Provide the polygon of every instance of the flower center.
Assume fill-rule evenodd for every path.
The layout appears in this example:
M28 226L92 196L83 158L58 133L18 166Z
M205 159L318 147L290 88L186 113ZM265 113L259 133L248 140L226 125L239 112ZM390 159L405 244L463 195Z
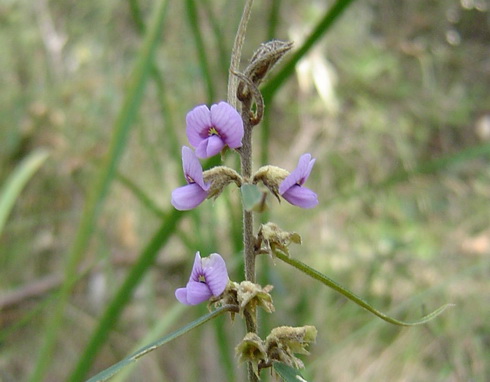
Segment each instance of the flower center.
M208 136L214 136L212 135L220 136L220 135L216 129L215 127L210 127L208 131Z
M194 183L195 183L195 182L192 177L191 177L188 175L186 175L186 179L189 184Z
M198 278L198 282L202 283L206 283L206 280L204 275L199 275Z

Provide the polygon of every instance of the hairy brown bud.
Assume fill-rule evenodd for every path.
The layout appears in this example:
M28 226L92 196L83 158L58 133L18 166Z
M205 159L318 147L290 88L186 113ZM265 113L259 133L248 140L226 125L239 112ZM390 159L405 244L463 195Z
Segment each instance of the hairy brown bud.
M276 198L280 201L279 186L284 179L289 175L288 171L279 167L274 166L270 165L266 165L258 169L256 173L253 175L252 182L253 184L257 184L260 181L267 187Z
M303 354L308 355L309 353L306 349L310 343L316 342L317 330L314 326L307 325L302 327L293 327L285 326L274 328L265 340L266 351L269 359L281 362L295 368L303 368L304 364L301 360L294 356L294 354Z
M294 43L278 40L272 40L262 44L254 53L247 68L244 73L257 87L267 74L292 47Z
M264 43L256 50L243 74L231 72L240 79L238 85L236 94L238 99L242 102L242 109L249 113L249 123L253 126L257 125L262 120L264 108L264 102L261 94L258 89L259 85L264 79L268 73L273 67L292 47L292 42L286 42L278 40L273 40ZM254 102L256 103L255 112L252 111Z
M302 240L300 235L294 232L283 231L280 227L273 223L269 222L261 226L257 235L256 250L257 253L269 253L272 257L277 249L289 256L288 246L292 243L301 244Z
M205 182L212 184L208 192L208 199L212 198L216 199L221 193L227 185L233 182L239 187L241 187L243 180L241 176L234 170L228 167L224 166L217 166L203 172L203 177Z
M260 338L257 334L249 332L245 336L241 342L235 347L236 354L240 362L250 362L257 377L259 376L258 365L266 360L267 356L265 349L264 341Z
M240 283L230 281L219 300L213 301L211 303L224 304L224 305L231 304L238 305L240 314L244 315L245 310L254 311L259 307L270 313L274 312L273 300L270 293L273 288L270 284L263 287L248 281L243 281Z

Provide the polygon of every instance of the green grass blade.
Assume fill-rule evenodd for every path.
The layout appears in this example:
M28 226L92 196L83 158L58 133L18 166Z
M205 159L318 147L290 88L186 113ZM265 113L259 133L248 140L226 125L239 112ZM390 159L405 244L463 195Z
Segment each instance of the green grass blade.
M30 154L21 162L17 166L11 175L7 179L0 194L0 235L1 235L9 214L13 207L22 190L28 181L35 173L48 157L49 155L48 151L43 149L39 149Z
M221 13L215 11L212 7L214 2L210 0L206 0L202 3L205 13L205 17L208 19L212 29L215 42L217 47L219 58L219 67L221 74L226 79L228 75L229 53L227 47L227 39L224 33L224 28L218 20L218 17L223 18Z
M175 339L198 327L212 319L213 319L225 312L236 309L236 305L225 305L201 317L180 329L171 333L156 341L140 349L128 357L117 363L93 377L86 381L89 382L100 382L108 380L122 369L136 362L138 359L147 354Z
M57 301L47 323L43 342L36 365L30 379L32 381L40 381L50 363L55 346L58 333L63 317L64 309L74 285L77 269L87 247L95 226L96 220L120 159L127 143L128 134L142 100L154 52L162 30L165 13L167 6L167 2L162 0L157 5L151 24L132 74L129 88L118 116L115 122L114 129L108 151L92 186L82 214L81 221L74 241L67 258L67 264L65 268L65 282L59 293Z
M130 179L124 175L118 172L117 178L123 186L124 185L145 208L151 212L157 217L161 219L166 216L164 211L160 209L154 201L137 185Z
M150 331L134 348L132 353L136 353L138 349L142 349L146 344L154 342L156 337L158 338L165 334L168 329L175 324L181 322L182 315L187 311L188 307L184 305L179 303L175 303L170 309L166 310L165 314L162 318L158 320L154 326ZM113 382L121 382L125 381L127 377L131 372L134 368L134 362L133 366L129 366L120 372L113 378Z
M212 103L215 98L214 84L207 56L206 49L204 42L202 37L203 35L199 27L199 20L198 13L196 7L196 2L193 0L186 0L186 10L191 31L196 47L200 64L203 74L205 82L207 94L207 103Z
M274 95L294 71L295 66L300 59L306 54L331 27L354 0L337 0L335 4L329 9L300 48L294 52L293 56L288 60L277 74L271 78L263 88L262 92L266 106L270 101Z
M164 141L166 149L171 155L172 157L177 158L180 156L180 144L175 130L172 128L175 124L172 118L172 107L169 103L169 98L165 90L164 76L154 61L151 64L151 77L156 87L160 110L165 127L165 135L166 139ZM143 35L146 30L146 25L141 13L141 10L137 0L129 0L130 11L137 30L140 35ZM151 155L152 158L157 156Z
M280 11L281 1L283 0L272 0L270 3L270 11L267 24L267 40L271 40L275 38L276 38L276 32L278 28L280 19Z
M383 313L376 309L363 299L339 284L325 275L312 268L298 260L289 257L279 251L275 251L275 255L281 260L289 264L316 280L340 293L350 300L354 302L385 321L398 326L411 326L420 325L428 322L440 314L449 307L454 306L451 304L446 304L429 314L414 322L407 322L398 320Z
M156 258L160 249L168 240L174 232L177 224L185 213L174 209L163 222L161 226L149 242L132 268L121 286L99 320L98 325L81 355L75 368L68 380L73 382L78 381L83 381L85 376L92 364L98 352L108 337L109 333L116 323L124 307L132 297L132 293Z

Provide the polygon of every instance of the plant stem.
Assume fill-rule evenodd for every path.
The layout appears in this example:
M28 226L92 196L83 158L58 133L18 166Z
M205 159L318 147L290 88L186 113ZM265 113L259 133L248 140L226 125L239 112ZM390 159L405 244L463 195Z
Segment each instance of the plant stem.
M238 84L238 79L232 73L239 71L239 66L241 58L241 54L243 45L245 38L245 34L248 22L250 17L251 9L253 4L253 0L247 0L244 8L240 22L235 39L231 57L229 78L228 82L227 97L228 101L233 107L237 108L237 104L236 91Z
M243 208L243 230L245 270L245 277L247 281L255 282L255 255L254 246L253 223L254 225L253 213ZM242 118L244 122L244 129L245 131L240 152L241 164L241 174L245 181L246 182L250 181L252 174L252 127L249 121L249 114L248 109L242 111Z
M255 239L253 231L254 223L254 219L253 212L246 210L244 206L242 207L243 215L243 230L244 252L245 276L246 280L255 283ZM253 126L250 121L249 107L242 107L242 118L244 125L244 136L242 140L242 147L240 148L241 174L245 182L249 182L252 176L252 132ZM245 319L247 332L257 333L257 315L255 309L245 310ZM248 368L248 377L250 382L258 381L258 377L256 376L251 363L249 361ZM244 104L243 106L248 106Z
M233 73L238 73L242 49L245 37L246 29L250 16L253 0L247 0L243 11L242 16L235 39L231 58L227 97L228 101L233 107L237 108L238 102L236 92L237 91L238 79ZM253 232L254 222L253 212L246 210L243 206L243 230L244 252L245 276L246 280L255 283L255 263L254 236ZM241 164L241 174L246 182L250 182L252 174L252 130L253 126L250 121L250 105L242 105L242 110L241 114L244 125L244 136L242 140L242 146L239 151ZM245 311L245 319L247 332L257 333L257 315L255 309ZM258 378L255 374L252 364L248 362L248 378L249 382L258 382Z

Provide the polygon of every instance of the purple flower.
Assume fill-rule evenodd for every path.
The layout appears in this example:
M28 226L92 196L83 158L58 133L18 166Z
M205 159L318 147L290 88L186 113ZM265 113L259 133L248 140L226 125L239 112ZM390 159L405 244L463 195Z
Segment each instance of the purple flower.
M229 104L225 102L212 105L210 109L205 105L201 105L196 107L187 114L186 119L186 130L187 136L191 145L196 148L196 155L200 158L207 158L216 155L227 145L231 148L236 148L241 147L244 133L243 122L238 112Z
M291 204L304 208L312 208L318 204L318 199L317 194L308 188L302 186L304 185L310 174L316 159L312 159L310 154L303 154L299 160L296 169L287 176L282 182L279 187L279 194Z
M193 151L189 147L183 146L182 151L182 159L185 178L188 184L173 190L171 202L174 207L178 210L189 210L194 208L204 201L207 198L210 185L204 182L202 166Z
M205 301L213 296L217 297L223 293L229 280L225 263L223 259L219 254L213 253L209 257L201 259L199 251L197 252L189 281L185 288L180 288L175 291L175 295L179 302L188 305L195 305Z

